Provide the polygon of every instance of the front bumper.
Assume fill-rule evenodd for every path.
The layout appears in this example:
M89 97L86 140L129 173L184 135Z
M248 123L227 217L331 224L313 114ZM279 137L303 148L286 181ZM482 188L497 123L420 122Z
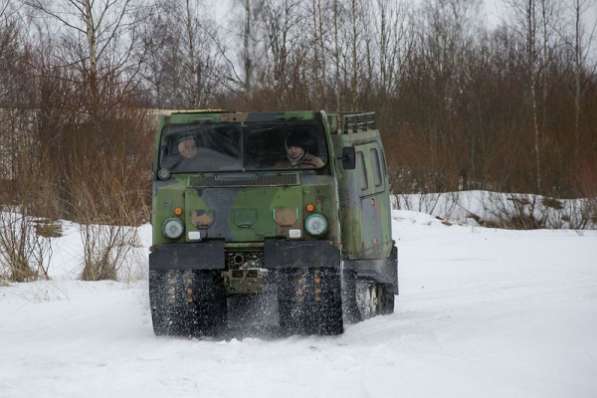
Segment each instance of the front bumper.
M170 244L157 246L153 247L149 257L149 266L150 270L222 270L225 268L225 260L224 241L215 241L217 240L199 243L177 244Z
M272 269L314 268L339 267L340 263L340 252L330 241L265 240L263 248L264 260L263 268ZM149 270L224 270L226 262L225 257L225 241L216 240L197 243L161 245L153 248L149 256Z

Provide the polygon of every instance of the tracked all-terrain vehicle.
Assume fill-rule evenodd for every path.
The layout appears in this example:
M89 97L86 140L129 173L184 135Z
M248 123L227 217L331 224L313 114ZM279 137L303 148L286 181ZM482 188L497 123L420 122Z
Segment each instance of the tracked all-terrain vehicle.
M393 312L395 295L398 291L397 268L397 250L391 236L389 187L383 148L373 113L342 114L318 112L244 113L221 111L177 112L161 117L155 147L152 217L153 243L149 259L149 289L153 327L157 335L214 336L226 330L251 329L278 330L285 334L342 334L345 322L355 322L375 315Z

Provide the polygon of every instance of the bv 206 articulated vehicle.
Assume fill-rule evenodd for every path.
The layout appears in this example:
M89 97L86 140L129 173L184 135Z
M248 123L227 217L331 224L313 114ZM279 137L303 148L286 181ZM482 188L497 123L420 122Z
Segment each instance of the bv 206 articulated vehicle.
M284 334L341 334L346 322L355 322L372 316L394 312L394 297L398 293L397 250L392 240L389 189L384 152L373 113L342 114L318 112L243 113L220 111L178 112L161 117L155 147L152 217L153 243L149 259L149 290L153 325L156 335L215 336L226 330L261 327L280 331Z

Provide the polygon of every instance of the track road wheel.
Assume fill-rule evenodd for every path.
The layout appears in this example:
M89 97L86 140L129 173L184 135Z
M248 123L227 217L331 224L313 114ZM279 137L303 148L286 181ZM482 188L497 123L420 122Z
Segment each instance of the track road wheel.
M356 296L357 306L362 320L370 318L377 314L377 309L376 294L375 283L367 279L358 279L356 285Z
M216 271L186 271L171 270L167 271L150 271L149 286L153 328L156 335L186 336L215 336L225 327L226 319L226 298L224 294L223 286Z
M343 333L341 286L339 271L332 269L312 269L310 270L294 270L283 273L280 283L279 296L280 327L284 334L307 334L334 335Z
M370 318L382 314L390 314L394 312L394 303L395 297L393 291L392 285L377 283L368 279L358 279L356 286L356 296L358 309L362 319Z
M160 271L150 270L149 275L149 290L151 313L152 322L154 333L158 336L167 334L166 306L165 303L165 293L163 290L164 285L165 273Z
M395 301L395 297L392 285L382 285L381 308L381 314L387 315L394 313Z
M224 286L220 273L217 271L187 271L185 282L185 295L187 310L188 334L195 337L208 336L216 336L222 333L226 327L227 317L227 304Z
M315 304L316 308L319 312L319 318L317 323L318 327L317 332L322 335L335 335L343 333L343 325L341 276L338 270L329 268L319 271L315 271L314 277L315 293ZM318 287L321 292L318 294Z
M279 272L278 277L278 304L280 329L283 335L290 335L302 332L301 327L304 323L303 319L304 315L303 310L306 297L306 275L304 270L284 270Z
M156 335L173 335L177 334L178 324L178 307L177 302L178 271L172 270L167 271L157 270L151 270L149 274L149 286L150 302L153 328Z
M342 279L342 299L343 317L345 323L355 323L362 320L357 303L356 296L356 285L357 277L355 272L349 270L345 270Z

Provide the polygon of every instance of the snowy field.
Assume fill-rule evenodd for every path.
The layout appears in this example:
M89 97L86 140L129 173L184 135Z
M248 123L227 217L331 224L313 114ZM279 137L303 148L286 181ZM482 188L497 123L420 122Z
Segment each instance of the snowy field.
M558 199L537 195L494 192L493 191L463 191L439 193L415 194L402 194L392 197L392 207L396 209L415 211L432 215L461 225L480 226L480 221L500 225L506 220L522 216L526 219L534 218L538 225L542 225L549 229L590 229L597 230L597 198L587 199ZM515 229L536 229L528 227Z
M67 226L67 235L56 242L51 281L0 287L0 398L25 397L327 397L596 397L597 389L597 232L553 231L511 231L444 225L427 215L398 210L394 214L394 236L399 245L400 296L397 313L349 326L344 335L335 337L294 337L271 340L252 338L228 341L155 338L151 328L146 282L133 280L144 273L134 269L129 282L76 282L80 257L76 226ZM146 242L149 234L146 227L142 232Z

